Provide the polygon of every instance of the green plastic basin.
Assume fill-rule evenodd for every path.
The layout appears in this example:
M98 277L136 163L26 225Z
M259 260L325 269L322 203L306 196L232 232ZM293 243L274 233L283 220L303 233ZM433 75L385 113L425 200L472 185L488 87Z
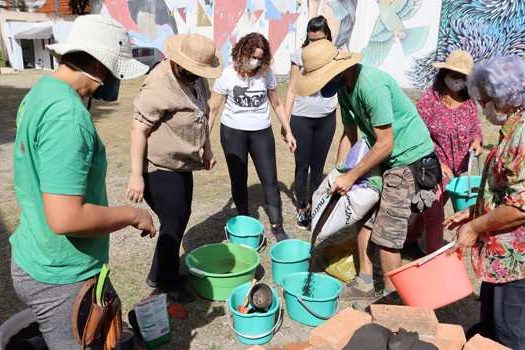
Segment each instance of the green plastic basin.
M223 301L227 300L232 290L241 285L252 280L256 269L260 262L260 258L255 250L241 245L230 243L217 243L202 246L192 251L186 256L185 261L190 273L190 282L197 293L202 297L209 300L219 301Z

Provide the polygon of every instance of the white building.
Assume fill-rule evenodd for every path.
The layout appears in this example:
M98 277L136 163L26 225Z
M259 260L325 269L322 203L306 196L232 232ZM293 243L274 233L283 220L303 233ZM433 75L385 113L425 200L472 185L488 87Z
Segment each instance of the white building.
M45 50L45 45L55 42L60 42L66 39L72 24L72 20L56 19L44 14L14 12L8 11L0 11L0 32L3 46L4 60L8 61L12 69L20 71L26 69L54 69L56 65L53 58L47 50Z

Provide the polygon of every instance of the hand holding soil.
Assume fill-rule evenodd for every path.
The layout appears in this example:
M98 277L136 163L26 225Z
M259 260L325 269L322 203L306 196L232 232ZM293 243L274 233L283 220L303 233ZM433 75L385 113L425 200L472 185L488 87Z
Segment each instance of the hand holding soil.
M141 236L144 237L148 235L152 238L157 234L156 229L153 223L153 220L151 215L146 209L136 208L137 213L135 219L134 223L131 225L135 228L142 231Z

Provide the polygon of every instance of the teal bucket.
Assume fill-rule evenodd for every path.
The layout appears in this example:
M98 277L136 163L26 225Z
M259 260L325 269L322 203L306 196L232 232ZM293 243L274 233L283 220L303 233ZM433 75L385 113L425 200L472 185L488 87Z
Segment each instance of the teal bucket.
M274 245L270 251L270 256L272 264L272 274L273 282L280 286L283 280L287 275L298 272L306 272L309 268L309 264L311 245L309 242L295 239L287 239L289 240L284 240Z
M469 183L468 176L463 176L457 177L451 179L447 185L446 188L450 195L452 204L455 212L463 210L475 204L477 199L478 192L481 184L481 176L470 176L470 180L471 192L469 197Z
M291 319L303 324L314 327L320 325L337 313L338 309L338 301L339 295L342 289L342 284L337 280L329 276L318 273L312 273L310 296L303 295L303 288L308 276L308 272L300 272L286 276L283 281L284 296L287 312Z
M229 242L249 247L258 250L264 245L264 235L263 237L264 228L263 224L258 220L249 216L236 216L229 219L226 224L225 229L226 238Z
M246 283L234 289L228 299L227 312L228 316L233 315L233 320L230 319L230 325L235 333L237 338L242 344L253 345L260 345L268 343L273 337L279 327L282 320L282 316L279 297L274 288L272 288L273 302L267 312L241 313L237 311L237 307L244 304L244 301L251 287L251 283Z

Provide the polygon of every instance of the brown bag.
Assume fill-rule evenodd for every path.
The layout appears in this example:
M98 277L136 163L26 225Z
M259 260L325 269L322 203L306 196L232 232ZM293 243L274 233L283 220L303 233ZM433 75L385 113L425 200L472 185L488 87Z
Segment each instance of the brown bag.
M87 280L81 288L74 301L72 311L71 318L73 333L82 349L89 347L92 349L98 349L111 350L116 348L117 342L120 337L122 330L122 311L120 299L108 280L108 286L104 292L103 299L106 305L102 306L96 303L95 288L97 281L96 276Z

